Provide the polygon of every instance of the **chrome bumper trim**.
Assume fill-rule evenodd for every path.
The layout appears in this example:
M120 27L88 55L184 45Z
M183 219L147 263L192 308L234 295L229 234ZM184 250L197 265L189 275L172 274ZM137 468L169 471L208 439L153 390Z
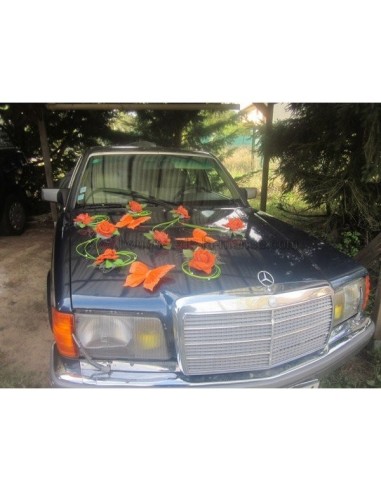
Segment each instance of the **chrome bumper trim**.
M159 372L114 370L108 375L100 373L94 368L92 374L82 375L81 366L78 360L69 361L60 357L54 344L52 348L51 373L51 380L54 387L68 388L101 387L130 387L134 388L155 387L178 387L211 388L216 387L271 388L292 387L313 379L319 379L325 374L335 369L344 363L349 357L353 356L366 346L373 336L375 329L375 325L370 319L366 319L363 328L342 340L322 354L308 357L287 368L277 368L278 373L271 375L263 375L257 378L255 373L250 373L244 376L236 375L222 375L200 378L191 377L187 378L180 372L163 371Z

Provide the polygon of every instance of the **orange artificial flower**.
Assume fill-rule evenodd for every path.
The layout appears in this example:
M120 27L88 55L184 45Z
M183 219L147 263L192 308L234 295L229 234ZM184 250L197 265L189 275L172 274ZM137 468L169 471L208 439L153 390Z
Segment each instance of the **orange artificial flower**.
M197 248L194 252L192 259L188 262L190 267L204 272L210 275L215 264L216 259L216 255L205 249L201 248Z
M95 263L97 265L101 264L103 261L108 260L115 260L119 258L119 255L118 255L116 250L108 248L108 249L105 250L103 254L100 255L96 258Z
M79 214L75 219L74 217L74 223L78 225L88 225L93 221L93 217L86 213L81 213L83 214Z
M235 231L241 230L244 229L245 225L243 221L241 219L237 218L230 218L226 224L225 223L225 227L228 227L230 230Z
M158 230L154 230L153 233L153 240L157 242L162 246L169 246L171 242L171 240L167 233Z
M135 213L138 213L142 212L143 208L143 206L139 203L136 201L130 201L128 205L129 205L130 210Z
M153 269L149 269L147 265L139 261L136 261L131 264L130 272L125 281L124 286L131 287L136 287L143 283L143 287L151 291L153 291L154 288L158 283L171 269L175 268L175 265L163 265L159 267Z
M212 243L216 242L216 240L208 236L206 232L205 231L198 228L197 228L193 230L193 234L192 237L188 238L176 238L176 240L187 241L192 241L201 244Z
M173 210L173 213L176 215L180 216L185 219L189 219L190 217L187 209L181 205L176 208L178 209Z
M131 215L127 214L126 214L116 223L116 227L120 228L125 227L129 228L130 229L134 229L140 225L141 224L147 221L152 217L149 216L141 217L134 219Z
M99 237L104 238L109 238L113 236L114 234L118 232L116 226L107 220L103 220L96 226L95 230Z

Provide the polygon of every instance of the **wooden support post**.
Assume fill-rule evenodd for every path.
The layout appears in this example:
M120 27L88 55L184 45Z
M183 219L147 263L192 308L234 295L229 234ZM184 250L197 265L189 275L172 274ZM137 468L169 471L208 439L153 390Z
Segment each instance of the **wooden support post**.
M46 180L48 188L54 188L53 176L51 162L49 147L44 114L44 108L42 107L37 116L41 147L44 163L45 172ZM50 205L53 222L56 223L57 221L57 208L55 203L51 203Z
M269 174L270 154L269 137L271 133L272 129L273 113L274 107L274 103L268 103L266 111L266 132L265 136L266 140L265 144L263 160L262 180L261 195L260 210L266 211L267 202L268 180Z

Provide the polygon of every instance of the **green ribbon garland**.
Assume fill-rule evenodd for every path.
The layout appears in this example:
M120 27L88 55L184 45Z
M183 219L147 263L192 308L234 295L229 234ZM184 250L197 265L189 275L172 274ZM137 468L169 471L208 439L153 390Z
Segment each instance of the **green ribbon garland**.
M219 266L218 265L214 265L213 271L211 275L207 276L203 275L203 276L196 274L190 269L189 265L189 261L186 261L182 263L182 271L189 276L195 278L203 280L212 280L218 278L221 274L221 270Z
M122 251L117 251L118 256L126 257L125 259L119 258L115 260L106 260L98 265L97 266L103 271L109 271L116 268L127 266L134 262L138 258L137 254L131 251L124 250ZM98 245L100 238L96 237L81 243L76 246L76 251L79 255L88 260L96 261L97 257L99 257L101 253L99 252ZM88 251L88 249L91 245L95 246L97 256L95 256Z

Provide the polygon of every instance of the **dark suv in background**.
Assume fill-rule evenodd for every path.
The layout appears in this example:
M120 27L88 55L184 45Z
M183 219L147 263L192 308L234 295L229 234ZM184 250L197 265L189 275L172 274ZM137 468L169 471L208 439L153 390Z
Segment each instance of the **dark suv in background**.
M27 207L27 197L20 183L23 168L26 164L26 160L22 152L16 148L10 147L0 148L0 234L11 235L19 235L25 230L27 215L26 211Z

